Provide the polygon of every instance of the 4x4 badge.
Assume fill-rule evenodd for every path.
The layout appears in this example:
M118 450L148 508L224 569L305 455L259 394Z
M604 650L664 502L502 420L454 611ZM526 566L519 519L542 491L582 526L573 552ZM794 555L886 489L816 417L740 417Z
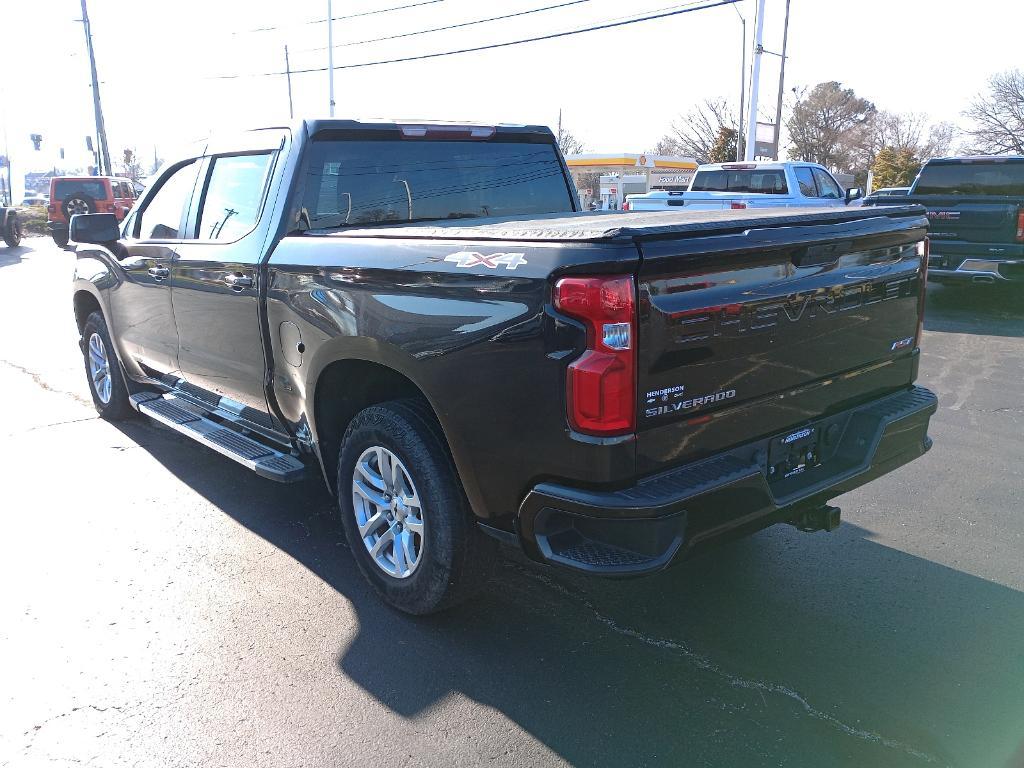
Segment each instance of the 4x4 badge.
M443 261L456 263L459 268L468 268L476 266L484 266L491 269L497 269L501 264L509 270L514 270L519 266L528 264L524 253L498 253L487 255L477 252L460 252L446 256Z

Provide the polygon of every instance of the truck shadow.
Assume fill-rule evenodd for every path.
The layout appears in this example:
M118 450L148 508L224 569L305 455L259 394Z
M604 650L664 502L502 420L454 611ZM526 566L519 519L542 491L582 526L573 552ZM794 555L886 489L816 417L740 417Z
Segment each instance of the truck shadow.
M354 640L336 645L336 671L425 734L422 764L443 764L430 753L446 738L463 740L476 726L447 719L463 697L479 702L509 721L488 730L509 734L505 743L466 742L465 763L489 749L505 765L524 741L514 735L517 727L572 765L785 765L789 766L920 765L1021 766L1024 744L1024 593L873 542L869 531L847 522L834 534L805 535L779 526L648 579L620 582L590 580L536 566L515 555L503 559L489 588L474 601L439 616L415 619L386 608L362 579L347 549L329 497L317 477L291 487L255 480L247 471L211 453L208 461L196 461L195 444L144 422L122 424L123 432L214 506L312 571L353 605L360 626ZM475 709L473 717L488 718L488 709Z
M964 333L1024 338L1024 283L1015 283L1005 286L943 285L928 284L924 326L926 330L955 333Z
M13 248L7 247L0 241L0 268L17 264L21 262L23 256L33 252L33 248L23 245Z

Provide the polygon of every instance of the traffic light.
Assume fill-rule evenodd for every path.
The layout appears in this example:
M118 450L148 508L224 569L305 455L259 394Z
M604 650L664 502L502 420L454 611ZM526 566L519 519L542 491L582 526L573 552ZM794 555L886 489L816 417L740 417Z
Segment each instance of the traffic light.
M40 134L34 133L29 135L32 142L36 151L39 151L41 148L41 143L44 137Z

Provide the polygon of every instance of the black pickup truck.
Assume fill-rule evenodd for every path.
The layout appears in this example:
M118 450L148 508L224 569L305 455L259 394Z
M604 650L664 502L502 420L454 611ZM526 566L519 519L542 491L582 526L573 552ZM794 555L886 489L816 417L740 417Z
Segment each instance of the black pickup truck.
M708 544L784 521L812 531L839 524L831 499L925 453L935 396L916 385L923 302L926 219L922 208L624 213L582 212L568 171L548 128L329 120L211 139L163 171L120 226L111 214L80 214L71 221L71 239L78 243L74 305L91 392L100 415L114 419L141 412L274 481L295 481L314 468L337 497L342 526L362 571L389 604L421 614L452 604L484 583L497 540L519 546L539 561L596 574L620 576L650 573Z
M924 165L907 196L869 198L864 205L871 206L919 204L925 206L930 224L929 238L930 248L928 280L947 283L1002 284L1024 281L1024 158L1016 155L932 159Z

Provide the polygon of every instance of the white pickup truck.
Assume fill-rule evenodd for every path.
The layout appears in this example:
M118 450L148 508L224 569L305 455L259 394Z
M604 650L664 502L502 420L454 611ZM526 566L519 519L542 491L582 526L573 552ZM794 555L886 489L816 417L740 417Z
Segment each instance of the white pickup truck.
M699 166L686 192L659 191L627 196L625 211L671 210L683 207L696 210L780 207L825 207L846 205L862 196L861 190L855 187L845 191L828 171L818 164L803 162L773 162L710 163Z

